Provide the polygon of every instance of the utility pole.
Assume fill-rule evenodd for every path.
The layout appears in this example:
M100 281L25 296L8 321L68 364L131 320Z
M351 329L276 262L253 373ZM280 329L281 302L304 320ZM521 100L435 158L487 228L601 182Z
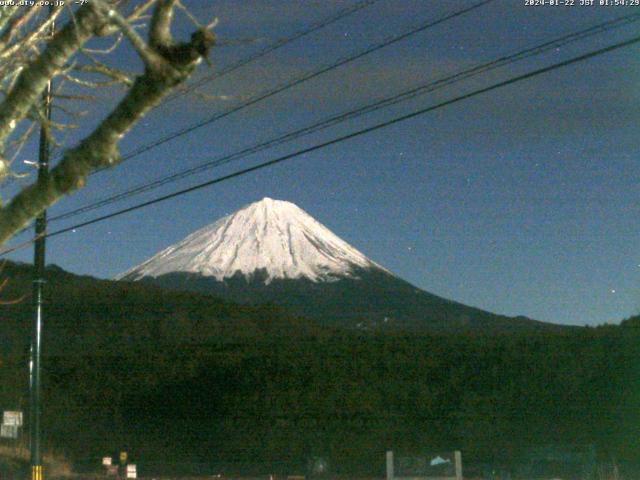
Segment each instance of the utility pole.
M34 267L33 292L33 304L34 310L30 358L30 450L31 480L44 480L41 447L41 359L43 308L43 289L45 281L45 259L47 216L46 209L36 218L35 227ZM51 117L51 105L52 83L50 79L43 93L42 102L43 121L40 128L37 182L47 182L49 174L49 155L50 151L49 138L49 126L47 122ZM54 33L54 26L52 21L50 35ZM51 14L54 8L50 7Z

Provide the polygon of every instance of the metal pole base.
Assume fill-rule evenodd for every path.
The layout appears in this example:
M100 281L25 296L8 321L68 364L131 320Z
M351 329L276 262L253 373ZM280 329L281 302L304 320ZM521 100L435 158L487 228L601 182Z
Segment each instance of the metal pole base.
M33 465L32 467L32 471L31 480L44 480L43 471L43 466L41 465Z

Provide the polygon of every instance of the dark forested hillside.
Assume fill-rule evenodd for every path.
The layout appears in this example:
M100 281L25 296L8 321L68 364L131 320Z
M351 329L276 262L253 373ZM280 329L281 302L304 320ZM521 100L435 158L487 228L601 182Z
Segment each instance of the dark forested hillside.
M314 320L323 325L347 327L363 330L460 333L479 331L487 333L559 331L570 327L537 321L523 317L509 317L495 314L440 297L420 289L401 279L382 270L354 269L354 278L343 278L329 282L315 282L304 278L288 279L274 279L265 284L266 272L261 272L250 278L239 275L219 281L214 277L184 272L175 272L155 277L143 277L142 282L175 290L183 290L210 294L242 304L257 304L272 303L286 308L290 311Z
M533 445L596 444L599 456L625 461L639 461L640 391L640 331L634 319L617 326L521 334L410 334L399 332L375 333L323 328L274 307L243 307L192 293L168 292L147 285L111 282L75 276L51 267L49 274L45 343L45 428L48 445L63 451L81 467L96 465L100 456L127 449L142 471L191 473L303 471L309 457L325 457L336 471L382 475L384 450L415 452L460 448L467 461L512 465ZM0 408L26 408L29 299L19 304L1 306ZM9 263L3 273L11 280L2 298L14 298L30 290L29 268Z

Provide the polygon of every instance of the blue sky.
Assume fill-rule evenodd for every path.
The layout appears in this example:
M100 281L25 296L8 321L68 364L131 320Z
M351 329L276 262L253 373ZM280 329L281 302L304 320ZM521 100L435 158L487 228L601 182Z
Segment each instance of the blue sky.
M377 262L426 291L494 312L574 325L613 322L640 312L640 243L638 193L639 47L633 46L521 82L257 172L49 240L47 260L73 272L108 278L138 263L196 229L264 196L292 201ZM526 7L523 0L496 0L490 4L358 60L126 162L114 170L92 176L86 188L52 208L51 215L68 211L109 195L270 138L315 121L457 71L622 15L640 12L639 7ZM121 144L124 153L171 132L190 125L290 79L426 21L472 3L465 0L378 0L375 4L201 88L207 99L192 94L155 109ZM639 22L500 69L253 156L236 163L183 180L116 205L51 225L56 229L187 186L428 106L504 79L638 35ZM222 41L253 39L251 43L216 47L211 55L212 67L203 66L198 75L207 75L354 2L350 1L195 1L185 2L199 19L220 18L216 33ZM106 90L71 142L98 121L119 92ZM139 67L133 55L122 48L111 61L132 71ZM12 259L31 261L29 250L13 254ZM179 17L176 32L184 33L189 26Z

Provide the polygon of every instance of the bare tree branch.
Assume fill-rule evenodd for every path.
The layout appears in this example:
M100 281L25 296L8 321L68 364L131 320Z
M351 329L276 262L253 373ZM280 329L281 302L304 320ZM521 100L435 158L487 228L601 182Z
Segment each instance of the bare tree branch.
M14 5L8 5L1 9L0 10L0 29L3 29L11 20L21 9L21 7Z
M65 64L81 45L88 41L94 31L104 21L89 3L77 9L74 22L70 22L51 39L46 48L38 58L21 72L14 87L8 94L5 100L0 106L0 145L3 145L10 134L38 100L47 83L53 76L64 68Z
M6 59L12 55L14 55L21 49L27 47L32 47L34 42L39 38L41 38L62 11L62 7L56 7L52 15L36 29L32 31L19 41L16 41L11 47L4 48L0 54L0 58Z
M172 40L170 29L176 0L159 0L151 20L149 38L151 47L156 48L167 47L171 44Z
M149 42L145 42L120 14L103 0L94 0L94 10L85 9L82 16L79 8L75 27L66 27L53 38L41 56L21 74L16 85L5 102L0 105L0 141L4 141L13 128L7 128L6 123L16 118L24 118L29 109L23 113L28 97L33 105L41 88L29 88L24 78L32 78L44 86L48 78L60 71L73 52L86 42L94 30L101 28L104 17L119 28L145 62L145 72L136 78L126 95L98 127L75 147L66 151L62 159L49 175L36 183L26 187L11 199L5 207L0 209L0 245L41 212L64 196L83 186L88 175L95 170L116 165L120 159L118 148L119 141L142 117L176 86L185 81L196 67L208 54L214 42L214 35L207 30L201 29L193 33L190 42L174 43L170 31L170 27L175 0L159 0L153 14L149 31ZM9 96L13 102L8 107Z
M118 27L129 41L142 59L147 65L161 62L158 52L149 47L146 43L124 18L114 9L108 5L107 6L103 0L95 0L97 6L104 15L108 17L110 21Z
M116 39L112 45L106 48L102 49L91 49L85 47L81 48L81 52L88 56L93 60L95 59L91 55L107 55L111 53L119 46L122 41L124 37L121 33Z
M106 65L102 62L94 61L94 64L90 65L84 65L77 67L77 70L82 72L89 73L97 73L112 79L116 82L124 85L129 86L133 85L133 81L126 73L122 71Z
M147 1L137 6L131 14L127 18L128 22L133 22L141 18L158 0L147 0Z
M39 6L34 6L25 10L22 15L14 17L9 23L5 31L0 38L0 49L3 49L10 43L21 27L22 27L42 8Z

